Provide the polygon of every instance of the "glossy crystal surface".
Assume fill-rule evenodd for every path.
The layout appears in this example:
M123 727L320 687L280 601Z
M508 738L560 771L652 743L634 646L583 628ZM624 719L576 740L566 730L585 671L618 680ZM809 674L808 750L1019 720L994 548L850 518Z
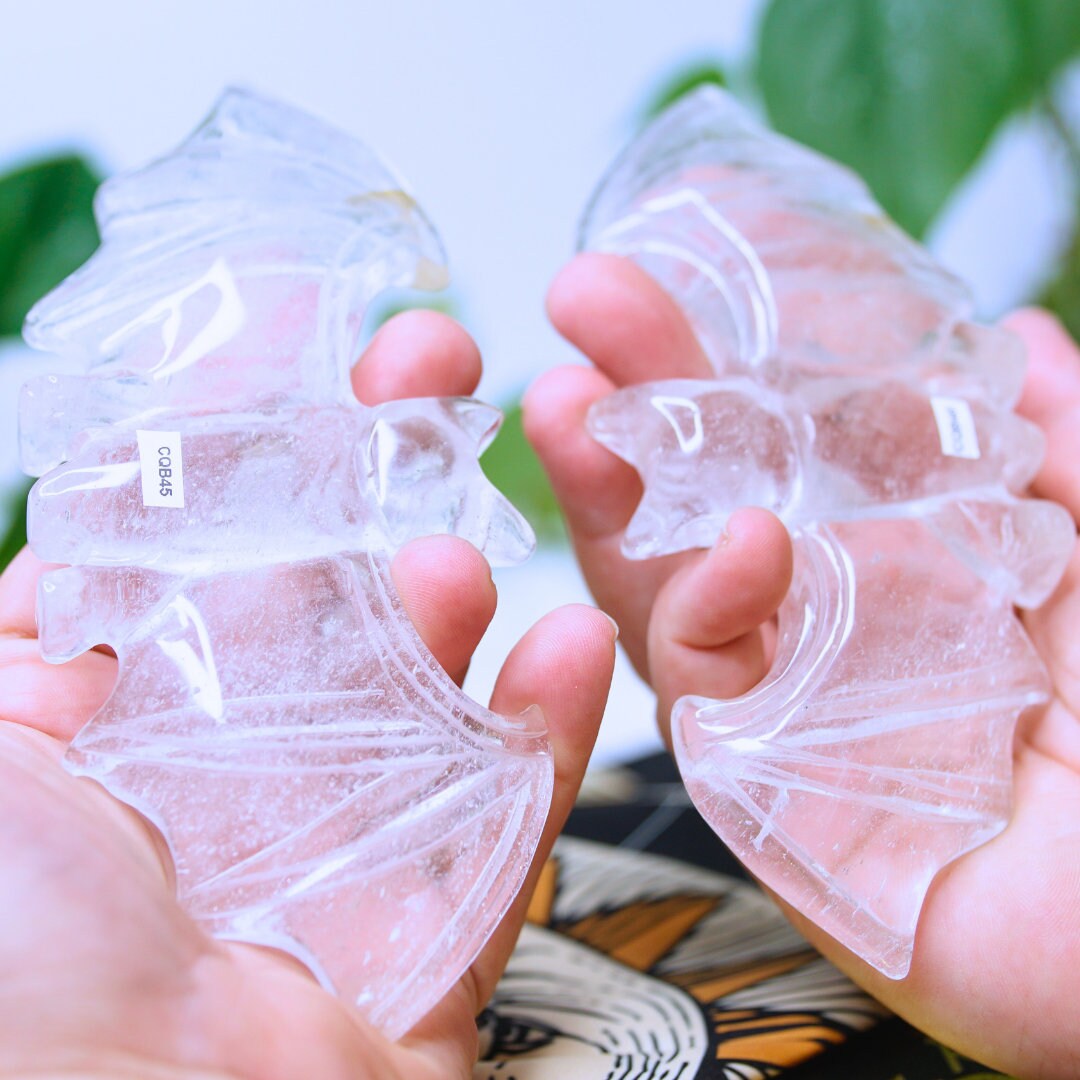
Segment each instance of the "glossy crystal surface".
M1073 523L1061 506L1022 497L1043 456L1041 432L1012 411L1023 379L1023 350L1005 330L976 325L966 289L887 219L859 180L841 167L762 128L725 94L710 88L687 97L654 123L617 161L594 197L582 228L582 246L630 256L660 281L682 307L715 368L715 378L630 385L595 404L588 419L593 436L640 471L645 493L625 533L624 553L636 559L712 545L740 505L766 506L789 525L797 554L793 584L780 612L777 654L762 684L729 702L684 696L671 717L676 757L694 802L720 836L764 883L887 976L900 978L909 970L917 919L932 878L944 865L1001 832L1009 819L1013 731L1019 715L1047 701L1046 674L1012 607L1040 605L1056 586L1076 538Z
M121 663L113 695L73 741L64 763L141 811L161 830L173 855L178 899L214 935L286 949L392 1037L406 1031L457 981L506 911L531 861L551 797L552 762L542 720L535 710L513 719L494 714L467 698L427 651L401 607L388 569L393 552L414 536L453 534L471 541L495 564L518 562L532 550L532 530L483 477L477 459L499 425L498 410L470 399L420 399L365 407L354 398L348 377L369 299L387 286L438 286L445 278L440 242L398 180L364 146L293 109L235 90L173 155L105 185L96 204L104 243L90 262L33 309L25 333L31 345L81 357L87 374L35 378L24 390L19 421L24 466L40 478L29 497L29 542L39 557L68 566L45 573L39 591L39 634L46 659L62 662L101 642L114 646Z

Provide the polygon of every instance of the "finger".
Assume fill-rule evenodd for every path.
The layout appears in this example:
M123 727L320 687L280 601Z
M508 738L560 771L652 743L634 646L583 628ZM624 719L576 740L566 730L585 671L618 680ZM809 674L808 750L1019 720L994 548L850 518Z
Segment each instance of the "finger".
M600 372L582 367L562 367L541 376L528 390L523 399L523 421L525 433L547 473L572 533L589 538L606 536L624 529L641 497L642 487L636 471L599 444L588 433L585 426L587 413L592 404L611 393L615 386Z
M657 379L712 377L712 369L683 312L668 293L641 268L628 259L606 254L586 253L578 256L556 276L547 296L547 311L556 330L584 353L617 386Z
M116 681L116 659L99 651L88 652L62 665L47 664L41 657L37 636L35 613L37 581L43 571L50 568L25 547L0 577L0 685L5 690L0 706L0 719L35 729L65 742L70 741L107 699Z
M66 742L70 741L106 701L116 680L117 663L114 657L92 650L60 665L47 664L42 658L36 638L11 636L0 640L0 685L4 690L0 719L24 725Z
M438 312L418 309L402 313L388 320L377 332L352 372L352 385L358 399L365 404L373 405L400 398L468 395L474 392L481 373L481 361L478 349L467 332L451 318Z
M1080 715L1080 636L1076 633L1080 622L1080 545L1077 545L1066 566L1064 576L1047 602L1039 609L1023 612L1023 620L1035 646L1048 669L1055 693L1068 709L1063 716L1057 709L1050 709L1030 730L1030 738L1038 748L1049 756L1080 763L1080 727L1075 718Z
M548 819L526 882L510 910L474 965L471 974L444 1003L410 1033L409 1042L435 1043L456 1024L469 1023L488 999L507 962L521 928L533 889L576 797L599 726L613 670L616 633L610 619L593 608L572 606L555 610L531 629L513 649L499 676L491 700L492 709L505 714L517 714L534 704L540 707L546 720L554 758L555 782Z
M444 670L460 685L466 673L473 653L494 615L496 604L496 592L489 566L483 556L467 541L451 536L434 536L415 540L406 545L393 560L391 573L407 614L427 647Z
M1046 457L1032 488L1038 494L1062 503L1080 521L1080 424L1080 350L1056 318L1044 311L1026 308L1009 316L1003 324L1024 339L1028 352L1028 371L1018 411L1041 427L1047 439Z
M23 637L37 637L36 614L36 600L38 579L44 571L50 569L52 564L43 563L25 546L15 557L0 577L0 635L11 635Z
M48 563L38 559L28 547L23 547L0 577L0 638L7 636L38 638L36 611L38 584L41 575L51 570L59 568L62 564ZM102 643L94 646L94 650L113 658L116 654L110 645Z
M588 585L601 609L613 615L623 631L622 643L634 667L646 678L645 629L657 590L684 558L680 556L645 561L629 560L621 553L622 534L640 499L642 488L636 471L592 439L585 429L585 417L591 404L614 390L611 381L602 373L584 367L564 367L542 376L527 392L523 401L524 430L544 467L566 517L569 532Z
M508 960L538 878L577 796L598 731L612 680L617 632L612 620L596 609L581 605L562 607L544 618L526 634L510 654L498 678L491 699L492 710L512 716L535 704L541 709L547 723L555 770L552 800L545 828L526 882L502 926L493 937L478 967L478 1008L486 1002Z
M772 513L754 508L737 511L730 519L725 533L711 550L676 571L658 595L649 629L650 676L658 695L659 713L665 721L676 698L686 693L724 699L743 694L763 678L771 658L760 626L773 616L790 587L792 571L792 545L786 529Z

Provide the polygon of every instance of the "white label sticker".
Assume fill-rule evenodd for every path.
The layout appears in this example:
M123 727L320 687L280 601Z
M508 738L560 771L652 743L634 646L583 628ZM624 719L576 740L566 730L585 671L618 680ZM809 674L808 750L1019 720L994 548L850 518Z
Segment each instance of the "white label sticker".
M183 463L180 432L162 431L136 430L140 463L143 505L157 507L184 507Z
M973 415L969 403L963 399L958 398L934 396L930 400L937 424L943 455L974 460L981 457Z

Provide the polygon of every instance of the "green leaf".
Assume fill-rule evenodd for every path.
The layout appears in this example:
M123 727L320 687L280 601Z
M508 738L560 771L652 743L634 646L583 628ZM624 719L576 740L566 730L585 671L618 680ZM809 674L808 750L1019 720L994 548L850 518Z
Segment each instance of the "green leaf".
M99 239L92 211L92 199L100 180L84 160L75 156L64 156L24 167L0 178L0 336L19 334L29 307L85 261L98 245Z
M1080 340L1080 208L1078 208L1071 238L1053 278L1047 286L1039 302L1057 315L1074 339Z
M643 111L643 124L651 121L685 95L703 85L727 86L727 78L723 70L715 61L704 60L682 66L661 85L650 98Z
M540 542L565 540L566 532L559 506L540 463L524 435L520 404L514 403L504 408L504 422L494 441L481 458L481 465L488 478L514 505L532 525Z
M1024 50L1024 69L1018 104L1024 105L1047 92L1057 72L1066 62L1080 55L1080 4L1075 0L1014 0L1016 14Z
M19 485L5 500L4 514L0 515L0 521L8 521L7 529L0 537L0 572L5 568L26 543L26 501L33 481L29 481Z
M959 180L975 162L1000 122L1020 98L1032 72L1015 5L1022 0L771 0L761 24L757 77L773 124L781 131L852 167L864 177L885 209L909 232L920 236Z
M1080 204L1076 204L1069 239L1039 301L1041 305L1053 311L1075 339L1080 340ZM1074 190L1080 193L1080 134L1074 131L1069 119L1057 105L1052 96L1048 95L1043 103L1042 113L1050 129L1055 133L1071 169Z

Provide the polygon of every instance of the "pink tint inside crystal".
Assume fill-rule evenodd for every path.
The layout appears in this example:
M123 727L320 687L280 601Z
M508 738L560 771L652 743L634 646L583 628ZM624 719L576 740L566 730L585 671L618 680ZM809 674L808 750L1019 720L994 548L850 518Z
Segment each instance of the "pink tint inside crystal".
M1006 828L1010 812L1012 742L1016 719L1048 698L1045 672L1012 607L1040 604L1052 591L1075 544L1075 525L1062 506L1021 497L1043 459L1042 433L1011 411L1022 383L1024 356L1008 332L967 322L971 304L964 287L891 223L852 173L760 127L726 94L706 88L678 102L623 153L594 195L581 232L585 246L632 257L676 298L717 371L714 379L653 382L625 387L593 405L588 422L594 437L639 470L645 493L624 535L624 554L640 559L713 545L734 509L763 505L789 525L796 553L795 579L780 611L778 648L771 669L759 687L729 702L688 695L675 704L671 728L677 761L694 802L713 828L759 879L859 956L894 979L907 973L923 898L938 870Z
M498 411L467 398L396 401L369 408L355 400L348 380L362 316L372 296L386 287L431 284L443 260L437 238L396 179L364 146L285 106L232 91L187 143L139 173L109 181L98 200L104 243L92 260L34 309L26 329L31 343L80 355L88 375L36 378L22 394L21 441L25 468L41 476L29 500L29 542L40 557L70 566L43 575L39 596L40 639L45 658L60 663L103 641L116 649L121 669L113 695L73 741L64 764L138 809L160 829L172 853L178 900L213 935L287 950L390 1037L401 1035L440 1000L465 971L507 911L533 859L550 800L554 770L541 716L499 717L467 698L424 647L398 600L388 568L394 552L417 535L450 534L470 540L495 564L520 562L533 547L530 527L482 475L477 458L498 427Z

